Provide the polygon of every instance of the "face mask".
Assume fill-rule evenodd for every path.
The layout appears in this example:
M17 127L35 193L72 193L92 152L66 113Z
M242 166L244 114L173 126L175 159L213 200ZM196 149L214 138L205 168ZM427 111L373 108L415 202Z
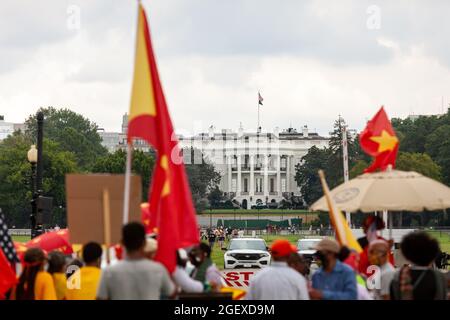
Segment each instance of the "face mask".
M316 254L317 259L320 261L323 268L327 268L327 267L329 263L328 264L328 259L326 257L322 252L318 251Z

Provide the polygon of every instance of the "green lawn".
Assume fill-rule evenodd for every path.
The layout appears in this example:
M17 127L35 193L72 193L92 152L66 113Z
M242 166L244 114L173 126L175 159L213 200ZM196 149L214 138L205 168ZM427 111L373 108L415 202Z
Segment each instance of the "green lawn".
M443 251L449 253L450 251L450 234L447 230L447 232L433 231L428 231L429 235L430 234L439 241L441 249L441 251Z
M23 236L13 235L12 238L13 241L20 242L26 242L30 240L30 236Z

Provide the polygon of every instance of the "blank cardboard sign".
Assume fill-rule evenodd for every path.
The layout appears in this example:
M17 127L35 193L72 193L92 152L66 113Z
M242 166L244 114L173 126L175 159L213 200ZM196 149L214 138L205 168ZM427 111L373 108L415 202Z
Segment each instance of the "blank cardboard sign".
M123 217L123 206L125 175L97 174L67 174L66 180L67 214L68 226L70 233L70 242L74 244L82 244L92 241L100 243L104 243L103 192L106 188L109 192L110 202L111 244L119 243L121 239L121 232ZM140 206L142 193L141 186L141 177L132 175L130 183L130 191L129 222L134 221L141 222Z

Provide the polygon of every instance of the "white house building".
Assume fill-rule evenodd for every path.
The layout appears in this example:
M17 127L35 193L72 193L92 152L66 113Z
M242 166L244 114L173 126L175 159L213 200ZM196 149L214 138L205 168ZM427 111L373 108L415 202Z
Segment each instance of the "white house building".
M241 128L236 132L225 129L219 132L210 127L209 132L189 137L179 136L180 148L193 148L202 152L209 162L213 164L221 176L220 189L240 204L244 208L248 208L258 203L278 202L290 195L299 196L300 194L295 179L295 167L311 146L316 146L320 148L328 146L328 138L322 137L315 133L309 132L305 125L300 132L292 128L279 132L278 128L271 132L259 132L247 133ZM194 153L194 159L184 158L185 162L195 163L201 159L201 154L196 157Z
M311 131L305 126L298 132L294 127L281 131L277 128L271 132L245 132L242 127L236 132L226 129L217 131L212 125L207 132L189 136L178 135L179 148L195 148L194 156L187 152L183 154L184 163L200 163L203 155L216 169L221 175L220 189L230 198L234 199L244 208L249 208L258 203L280 202L284 198L292 195L296 196L300 195L295 179L295 167L312 146L320 148L327 147L329 139ZM126 148L126 135L128 124L128 118L125 113L122 120L122 132L105 132L100 130L99 133L103 140L102 144L111 152ZM134 140L134 148L147 152L151 147L142 140Z

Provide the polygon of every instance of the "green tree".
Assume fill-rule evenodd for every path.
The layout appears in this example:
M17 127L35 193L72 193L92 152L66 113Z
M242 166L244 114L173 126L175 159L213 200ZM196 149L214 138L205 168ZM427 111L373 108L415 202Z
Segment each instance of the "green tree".
M182 150L185 161L185 165L194 204L198 213L205 210L209 204L207 197L210 192L218 187L221 177L214 167L203 155L200 150L192 148L187 148ZM188 161L185 159L198 159L200 154L201 158L201 161Z
M320 198L323 194L322 188L318 174L318 170L322 169L326 170L328 165L331 154L331 150L327 148L323 149L320 149L314 146L309 149L307 154L303 157L301 162L296 165L296 170L295 179L302 195L303 199L307 205L311 205L315 201Z
M148 201L148 192L155 161L155 157L154 153L148 153L138 150L134 150L132 157L132 171L133 173L141 176L143 196L143 201ZM126 165L126 152L122 150L117 150L116 152L108 154L96 160L92 167L92 173L99 173L124 174Z
M442 177L441 170L440 166L435 163L428 154L402 152L401 152L400 152L397 159L396 165L396 169L404 171L415 171L433 179L440 181Z
M445 124L435 129L432 133L428 135L426 142L425 148L427 153L434 159L436 163L440 165L442 169L443 182L450 186L450 124Z
M62 151L67 151L72 152L75 156L76 161L79 167L83 170L89 170L97 158L106 155L107 151L101 144L101 138L97 132L98 126L81 115L74 112L68 109L56 109L52 107L38 109L44 113L44 137L57 143ZM25 122L27 128L26 134L30 140L34 140L37 135L37 121L36 114L30 116Z
M31 189L31 167L27 159L27 153L32 143L29 138L20 132L17 132L0 142L0 179L3 183L0 186L0 206L7 217L9 223L21 227L29 226L29 215L31 210L30 201L32 196ZM62 151L57 143L48 139L44 139L43 151L43 195L53 197L53 212L52 223L64 226L66 224L65 209L66 205L65 186L65 175L68 173L73 173L78 171L74 154L66 151Z

